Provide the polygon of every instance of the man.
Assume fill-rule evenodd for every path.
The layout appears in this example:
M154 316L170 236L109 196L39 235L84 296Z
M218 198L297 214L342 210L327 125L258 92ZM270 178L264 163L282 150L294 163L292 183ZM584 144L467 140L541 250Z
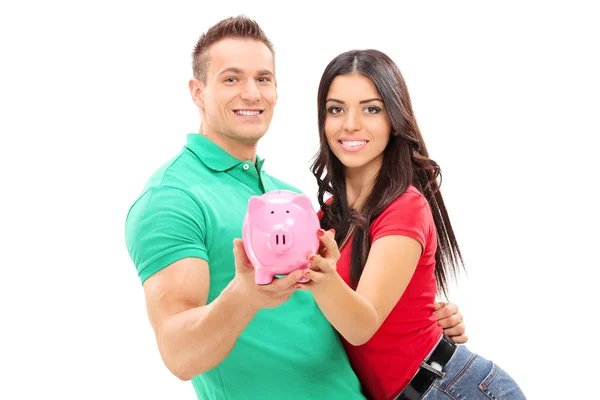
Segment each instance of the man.
M156 171L128 213L126 224L126 242L144 288L148 313L164 363L173 374L183 380L191 380L198 397L204 399L304 399L319 398L362 399L361 387L349 364L337 334L322 314L308 291L296 291L295 284L302 274L299 270L262 287L255 283L253 270L241 246L241 229L249 198L275 189L299 190L261 171L263 162L256 154L257 142L269 128L277 98L273 46L255 22L243 17L222 20L200 37L193 55L193 78L189 84L192 99L199 109L201 118L200 134L190 134L181 153ZM436 313L447 334L459 342L466 342L462 317L453 304L440 306Z

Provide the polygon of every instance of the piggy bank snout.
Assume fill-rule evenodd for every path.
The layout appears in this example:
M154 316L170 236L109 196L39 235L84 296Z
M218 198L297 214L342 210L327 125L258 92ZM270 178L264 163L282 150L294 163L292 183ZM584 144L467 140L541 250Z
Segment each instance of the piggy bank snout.
M273 251L277 253L282 253L290 248L293 240L293 235L289 230L282 226L275 226L269 233L268 242L269 248Z

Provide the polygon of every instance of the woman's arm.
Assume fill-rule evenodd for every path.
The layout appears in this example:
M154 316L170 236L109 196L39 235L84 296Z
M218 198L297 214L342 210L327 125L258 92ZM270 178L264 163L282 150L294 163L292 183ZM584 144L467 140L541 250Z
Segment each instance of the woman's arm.
M311 267L305 274L312 281L300 287L309 289L324 315L339 333L352 345L361 345L368 341L375 333L400 299L413 275L422 251L422 246L418 241L407 236L395 235L385 236L374 241L356 291L349 287L337 273L336 264L339 258L339 249L331 234L326 234L321 230L319 236L324 246L323 252L312 256Z

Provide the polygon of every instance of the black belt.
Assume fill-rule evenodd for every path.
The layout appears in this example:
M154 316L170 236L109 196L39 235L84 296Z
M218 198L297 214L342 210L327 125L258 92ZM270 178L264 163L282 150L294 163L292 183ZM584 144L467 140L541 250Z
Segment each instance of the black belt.
M421 398L430 387L433 382L439 377L443 378L445 374L442 370L454 353L457 347L455 343L445 335L444 335L431 354L421 365L417 373L399 395L393 398L395 400L417 400Z

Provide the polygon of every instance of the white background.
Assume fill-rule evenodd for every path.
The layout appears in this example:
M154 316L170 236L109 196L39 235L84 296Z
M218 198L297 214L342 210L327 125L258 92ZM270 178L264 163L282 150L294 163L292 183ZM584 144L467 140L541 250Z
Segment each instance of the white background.
M598 201L597 146L599 106L598 13L584 2L426 2L319 2L318 6L269 2L161 2L103 1L99 2L23 1L0 7L0 180L2 188L0 214L0 399L36 399L55 395L62 399L195 399L191 385L172 376L161 362L146 315L142 289L124 243L124 215L152 172L184 146L186 133L198 131L199 117L187 90L193 46L201 33L225 16L245 14L257 20L275 44L280 97L272 127L259 146L267 171L292 183L314 196L317 187L307 167L317 145L316 94L319 78L328 61L341 52L355 48L378 48L397 61L409 86L416 115L433 159L441 165L444 179L442 189L469 271L450 294L465 316L470 348L504 367L519 382L529 399L587 398L597 373L598 337L596 328L598 268Z

